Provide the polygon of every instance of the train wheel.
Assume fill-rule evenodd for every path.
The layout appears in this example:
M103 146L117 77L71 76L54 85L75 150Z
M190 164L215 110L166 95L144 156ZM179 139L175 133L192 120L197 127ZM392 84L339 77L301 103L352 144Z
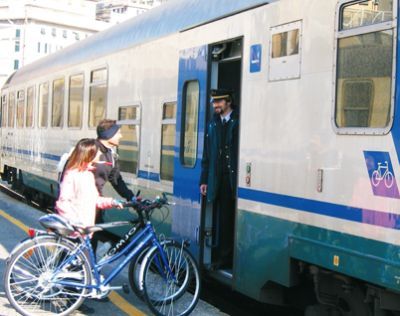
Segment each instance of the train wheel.
M340 315L345 316L359 315L368 316L372 316L373 314L372 310L369 304L365 303L365 296L362 290L358 287L355 287L348 291L343 291L338 294L338 303L337 305L341 313Z

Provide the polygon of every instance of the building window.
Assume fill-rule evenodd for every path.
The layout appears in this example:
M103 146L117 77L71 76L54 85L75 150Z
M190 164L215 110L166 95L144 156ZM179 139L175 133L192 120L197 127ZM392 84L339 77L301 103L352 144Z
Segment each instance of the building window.
M39 85L39 127L47 127L48 123L48 114L49 94L49 85L48 83L44 83Z
M69 86L69 94L68 117L68 127L82 127L82 112L83 108L84 88L84 78L83 74L78 74L80 75L75 75L70 77Z
M14 60L14 70L20 69L19 68L19 60Z
M46 32L45 28L41 28L41 34L45 35L46 33Z
M382 0L378 2L371 0L345 5L340 8L340 14L339 31L337 35L336 91L335 110L335 122L337 127L346 133L365 133L365 130L359 132L359 128L382 129L388 128L391 120L392 104L392 87L394 40L394 30L390 23L384 23L393 18L393 0Z
M184 93L182 115L183 120L182 125L183 129L181 135L181 151L180 156L182 165L188 167L194 167L196 162L197 152L198 126L199 95L199 85L198 81L190 81L186 83L184 89Z
M89 115L89 127L96 127L101 120L105 118L106 107L107 89L107 69L103 68L104 69L99 69L91 72L90 89Z
M175 143L176 123L176 102L163 103L162 131L161 140L160 179L164 180L173 181L174 165L174 147Z
M33 113L35 96L34 93L34 87L29 87L27 90L27 99L26 112L26 116L25 123L26 127L33 127Z
M7 125L7 95L3 95L2 97L1 112L1 125L2 127L6 127Z
M20 50L20 41L16 41L15 44L15 52L19 52Z
M137 174L139 155L139 142L140 122L139 118L140 106L124 106L119 108L119 112L118 116L121 126L121 131L122 137L119 144L118 149L119 160L120 166L121 171L128 172L133 174Z
M9 95L8 113L8 127L13 128L14 126L14 117L15 111L14 113L15 105L15 93L13 92L12 91Z
M37 47L37 52L40 53L41 48L41 44L39 41Z
M63 30L63 38L67 38L67 30Z
M56 32L57 34L56 29L57 28L52 28L52 33L51 31L52 35L52 36L56 36Z
M60 127L62 126L63 116L64 100L65 88L65 82L64 78L59 78L61 79L54 80L53 83L53 88L52 109L52 115L51 126L54 127Z
M46 43L45 42L44 53L47 53L48 48L48 44Z
M20 31L20 29L16 29L16 36L15 34L16 38L20 38L21 29Z
M17 105L16 114L17 126L18 128L22 128L24 124L24 119L25 95L25 91L23 90L19 90L17 93Z

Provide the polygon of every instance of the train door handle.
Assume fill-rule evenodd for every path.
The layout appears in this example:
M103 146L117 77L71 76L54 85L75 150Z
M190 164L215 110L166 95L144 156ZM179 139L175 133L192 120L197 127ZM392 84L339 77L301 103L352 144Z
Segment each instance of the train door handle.
M200 240L198 239L200 239L199 232L200 234L200 229L198 225L195 230L195 240L197 245L199 245Z

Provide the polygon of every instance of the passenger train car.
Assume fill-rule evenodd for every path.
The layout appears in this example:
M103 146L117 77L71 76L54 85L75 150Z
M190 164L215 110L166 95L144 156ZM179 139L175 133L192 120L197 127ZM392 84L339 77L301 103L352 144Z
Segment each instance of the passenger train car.
M132 188L150 196L164 192L171 194L177 205L155 217L163 233L191 239L191 249L206 274L259 301L276 304L294 303L291 298L298 297L309 315L397 315L400 310L400 182L400 120L398 92L398 1L388 0L172 0L166 4L16 71L1 90L1 170L3 179L22 189L26 197L44 202L57 196L57 164L62 154L66 152L82 137L95 137L95 125L104 117L120 120L123 137L119 152L124 178ZM217 87L233 89L240 120L237 208L235 212L234 260L230 269L213 269L212 206L207 204L199 195L199 180L206 126L212 115L209 92ZM112 220L122 215L111 212L108 219Z

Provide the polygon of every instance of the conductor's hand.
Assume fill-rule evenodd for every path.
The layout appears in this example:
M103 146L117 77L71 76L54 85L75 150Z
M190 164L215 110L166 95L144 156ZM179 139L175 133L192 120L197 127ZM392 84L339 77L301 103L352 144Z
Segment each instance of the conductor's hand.
M200 193L205 196L206 196L207 192L207 184L201 184L200 187Z

